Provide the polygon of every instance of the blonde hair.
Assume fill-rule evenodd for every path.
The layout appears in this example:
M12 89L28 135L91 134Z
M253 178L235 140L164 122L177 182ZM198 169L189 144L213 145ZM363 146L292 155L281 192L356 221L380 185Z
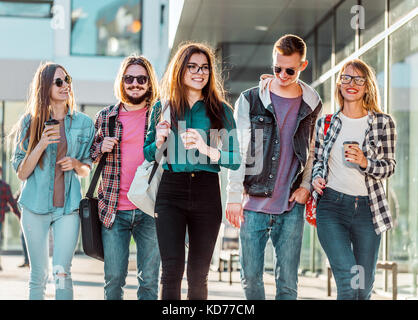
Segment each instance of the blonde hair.
M354 60L347 61L341 68L338 74L337 79L337 84L335 90L335 99L339 104L341 110L343 110L344 102L344 98L342 95L340 90L341 82L340 78L341 76L348 66L351 66L358 71L362 73L366 80L365 85L365 94L363 97L363 107L368 111L373 111L377 113L384 113L380 108L380 97L379 90L375 74L372 68L368 64L363 61L359 59L352 59Z
M139 65L143 67L147 72L149 79L149 88L150 96L147 102L147 109L151 106L157 101L158 97L158 83L156 74L150 62L143 56L132 54L124 59L121 64L114 84L114 94L117 99L126 104L129 104L129 100L125 91L123 82L123 78L128 67L132 65Z
M68 77L69 75L65 68L58 64L50 62L41 63L36 72L30 86L29 96L25 113L20 122L15 125L10 135L20 137L23 127L25 118L30 114L30 121L28 130L26 132L25 136L20 143L20 148L26 152L26 157L30 154L40 141L45 127L44 123L51 118L52 112L50 104L51 102L50 94L56 70L61 68ZM67 108L72 116L76 110L76 105L72 85L70 84L69 98L66 103ZM39 163L40 167L43 168L43 163L44 151L40 158ZM29 139L28 147L25 151L23 144L26 139Z

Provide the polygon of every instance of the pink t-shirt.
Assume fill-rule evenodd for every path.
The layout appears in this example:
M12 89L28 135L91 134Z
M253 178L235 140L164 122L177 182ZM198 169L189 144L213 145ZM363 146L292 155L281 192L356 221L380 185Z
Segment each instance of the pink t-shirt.
M129 189L136 172L138 166L143 163L144 159L143 149L144 141L144 136L146 113L146 108L127 112L119 111L119 120L122 125L122 140L120 144L121 156L121 165L120 188L119 195L118 210L131 210L136 209L136 206L130 202L127 196Z

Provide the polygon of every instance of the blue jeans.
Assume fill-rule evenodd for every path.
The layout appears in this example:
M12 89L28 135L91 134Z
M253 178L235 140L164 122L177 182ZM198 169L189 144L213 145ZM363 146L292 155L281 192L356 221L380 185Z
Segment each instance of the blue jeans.
M265 299L265 292L263 279L265 246L270 236L275 250L276 261L275 270L276 294L276 300L295 300L297 295L298 269L299 265L304 223L304 205L296 204L293 209L286 213L279 215L267 214L244 210L244 220L240 230L240 251L241 273L241 282L247 299L252 300L261 300Z
M71 265L79 235L80 220L79 215L77 210L69 214L63 214L63 208L57 208L56 211L46 214L35 214L23 206L21 222L22 228L26 241L29 256L30 266L29 295L29 300L40 300L44 299L46 285L48 280L49 252L49 231L52 226L54 246L52 262L53 266L53 273L56 289L56 300L73 300L73 285L71 275Z
M126 278L128 273L129 251L131 237L132 235L137 247L137 275L138 283L137 298L143 300L156 300L158 296L158 281L160 262L160 258L154 218L138 209L133 210L117 211L115 220L110 230L102 225L102 236L104 252L104 267L105 277L104 296L106 300L123 300L123 288L126 283Z
M337 286L337 299L342 300L366 300L370 299L373 286L381 236L376 234L372 220L368 196L350 196L336 191L330 188L326 188L317 206L317 224L318 238L328 258Z

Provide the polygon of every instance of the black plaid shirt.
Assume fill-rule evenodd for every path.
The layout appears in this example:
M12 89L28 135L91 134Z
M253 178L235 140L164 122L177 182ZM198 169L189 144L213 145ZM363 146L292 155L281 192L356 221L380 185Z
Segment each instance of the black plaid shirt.
M14 213L20 218L20 211L17 205L17 203L15 199L12 194L10 187L7 183L2 180L0 180L0 223L4 222L5 213L10 211L10 207L11 207Z
M394 174L396 165L395 156L395 148L397 135L394 122L389 115L380 113L369 112L368 119L369 128L367 128L362 150L367 159L368 163L366 169L360 168L365 174L365 181L368 191L375 232L379 234L392 228L393 222L386 196L383 181ZM328 172L328 162L332 147L336 140L341 129L342 122L339 116L340 110L332 116L330 126L326 136L324 138L324 124L325 116L318 120L316 128L315 155L312 176L312 181L319 177L321 177L327 180ZM315 190L312 195L317 199L318 195Z

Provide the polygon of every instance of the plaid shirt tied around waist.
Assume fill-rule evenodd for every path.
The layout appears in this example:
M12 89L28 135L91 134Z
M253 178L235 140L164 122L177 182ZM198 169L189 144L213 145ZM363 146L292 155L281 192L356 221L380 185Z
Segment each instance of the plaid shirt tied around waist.
M369 165L364 169L359 167L365 175L365 182L367 187L375 232L379 234L393 228L393 220L390 211L384 187L384 180L394 174L396 165L395 156L395 150L397 134L394 122L390 116L386 114L368 111L368 128L365 134L365 138L362 146L362 150L367 159ZM324 134L324 127L325 117L320 118L317 123L316 130L315 153L312 175L312 181L319 177L321 177L327 181L328 171L328 162L332 148L337 138L342 126L342 122L339 116L340 110L331 117L331 124L325 137ZM318 200L318 193L314 190L313 197Z

